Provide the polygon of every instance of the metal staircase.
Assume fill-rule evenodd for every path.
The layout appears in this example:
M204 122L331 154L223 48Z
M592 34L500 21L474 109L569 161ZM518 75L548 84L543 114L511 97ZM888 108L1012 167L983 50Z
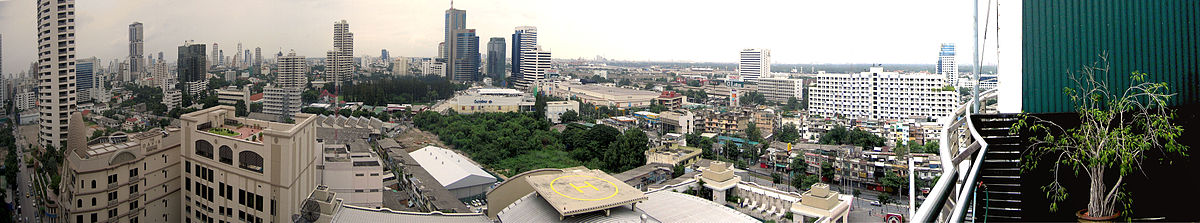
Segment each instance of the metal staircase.
M979 181L976 185L975 196L975 207L973 211L973 217L990 221L1021 221L1022 199L1022 192L1020 162L1024 148L1024 140L1021 136L1010 132L1010 127L1018 121L1016 115L1008 114L979 114L971 117L976 125L975 129L987 144L988 148L980 168Z

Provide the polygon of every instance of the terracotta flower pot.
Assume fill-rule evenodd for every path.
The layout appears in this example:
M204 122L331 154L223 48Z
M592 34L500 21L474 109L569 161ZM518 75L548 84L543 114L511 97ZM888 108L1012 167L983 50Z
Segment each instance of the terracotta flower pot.
M1078 222L1087 223L1101 223L1114 222L1114 220L1120 217L1120 212L1116 212L1109 216L1095 217L1090 217L1087 213L1087 208L1077 211L1075 214L1077 218Z

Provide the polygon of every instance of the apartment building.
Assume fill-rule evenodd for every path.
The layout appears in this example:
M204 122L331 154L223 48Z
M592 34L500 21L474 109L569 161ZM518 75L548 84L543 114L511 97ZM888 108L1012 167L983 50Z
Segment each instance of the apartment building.
M293 117L295 124L280 123L235 117L235 108L222 105L183 115L181 128L183 171L184 178L183 187L182 222L291 222L293 213L299 213L300 204L316 186L316 162L321 156L312 123L314 119L311 114L297 114Z
M795 79L772 77L770 78L759 78L757 86L759 94L760 92L769 101L777 103L787 103L790 98L803 99L804 81L803 79Z
M812 114L829 117L838 116L849 118L866 118L879 119L902 118L917 118L932 120L946 116L959 104L958 93L946 85L945 76L936 74L885 72L882 67L871 67L869 71L849 74L835 74L819 73L809 92L809 109Z

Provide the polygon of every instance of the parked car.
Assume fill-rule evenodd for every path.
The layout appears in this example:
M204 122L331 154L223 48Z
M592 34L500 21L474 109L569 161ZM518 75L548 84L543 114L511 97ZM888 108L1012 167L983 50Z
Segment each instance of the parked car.
M882 204L878 201L871 201L870 204L874 206L882 206Z

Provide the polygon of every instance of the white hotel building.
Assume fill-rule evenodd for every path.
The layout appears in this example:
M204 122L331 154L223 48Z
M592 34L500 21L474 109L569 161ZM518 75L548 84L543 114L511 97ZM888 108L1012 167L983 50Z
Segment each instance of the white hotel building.
M877 119L910 118L916 117L936 120L950 113L959 102L957 91L943 91L946 84L944 75L923 73L905 74L894 72L884 72L882 67L872 67L866 72L847 74L833 74L821 73L817 75L817 79L809 88L809 113L824 116L841 116L849 118L868 118Z

